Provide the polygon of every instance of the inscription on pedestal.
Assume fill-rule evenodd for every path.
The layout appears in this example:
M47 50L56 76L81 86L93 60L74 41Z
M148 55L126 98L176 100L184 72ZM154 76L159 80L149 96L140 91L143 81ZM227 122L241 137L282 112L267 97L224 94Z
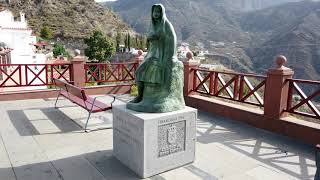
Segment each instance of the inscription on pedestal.
M195 157L196 127L197 110L189 107L179 111L164 113L139 113L126 109L126 105L113 106L113 154L119 161L139 175L140 177L145 178L185 165L194 161Z
M186 132L185 134L186 125L186 121L184 120L182 121L176 122L159 126L158 129L158 157L162 157L185 150L185 138ZM161 121L159 124L163 124L161 122L170 122L174 121L175 120L159 120Z

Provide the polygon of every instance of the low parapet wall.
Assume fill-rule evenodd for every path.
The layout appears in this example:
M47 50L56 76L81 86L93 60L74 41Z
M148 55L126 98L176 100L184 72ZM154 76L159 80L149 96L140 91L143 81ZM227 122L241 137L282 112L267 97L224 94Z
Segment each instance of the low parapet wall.
M309 122L295 118L291 116L286 117L278 119L271 119L264 115L263 109L248 107L232 103L224 102L224 101L208 97L197 95L190 95L185 97L186 103L189 106L208 112L235 120L243 122L258 128L263 129L283 135L297 139L309 144L315 145L320 143L320 124Z
M17 100L34 99L49 98L56 97L57 95L57 90L53 89L52 90L48 89L49 90L36 90L28 91L10 92L0 93L0 101L8 101ZM125 84L121 85L108 85L100 86L88 87L84 88L89 95L110 94L125 94L130 92L131 84Z

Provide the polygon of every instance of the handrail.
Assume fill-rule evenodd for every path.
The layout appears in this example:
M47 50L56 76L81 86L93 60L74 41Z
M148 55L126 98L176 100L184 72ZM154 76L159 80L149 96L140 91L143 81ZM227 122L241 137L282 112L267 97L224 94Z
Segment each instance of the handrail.
M300 83L317 84L320 85L320 81L308 80L301 79L297 79L291 78L292 79L288 79L286 80Z
M264 98L259 95L262 95L257 92L262 90L264 95L264 90L266 82L266 76L251 74L240 73L209 70L198 68L191 68L191 72L193 72L193 80L192 91L199 93L231 100L262 107L264 106ZM257 84L252 84L248 78L252 78L259 79ZM223 75L231 76L228 79L224 79ZM200 72L204 72L206 73L203 77ZM251 101L249 100L256 99L256 102ZM226 94L222 94L225 90ZM209 86L207 85L209 82Z
M87 62L86 65L102 65L100 64L107 65L115 65L130 64L137 64L137 62L133 61L129 62L117 63L91 63Z
M124 63L90 63L84 64L85 74L85 81L86 83L101 82L119 82L132 81L135 79L134 75L136 70L138 66L138 62L128 62Z
M57 64L0 64L0 78L1 76L0 85L1 88L12 87L25 87L42 86L53 85L52 78L61 78L68 81L72 80L72 63L59 63ZM60 66L67 66L64 68L57 68Z
M199 68L193 68L190 70L194 70L208 72L208 73L210 72L223 73L221 74L236 75L242 76L253 77L261 78L265 78L268 76L263 75L259 75L251 73L241 73L229 71L225 72L227 71L222 71L210 70Z

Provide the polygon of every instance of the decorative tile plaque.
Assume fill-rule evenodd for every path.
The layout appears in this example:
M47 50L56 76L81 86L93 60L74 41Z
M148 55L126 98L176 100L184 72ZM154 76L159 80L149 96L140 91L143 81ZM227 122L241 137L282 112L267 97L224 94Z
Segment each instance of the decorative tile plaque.
M182 121L176 122L159 126L158 129L158 157L168 156L168 155L179 152L185 150L185 139L186 139L185 135L186 135L185 131L186 121L184 120Z

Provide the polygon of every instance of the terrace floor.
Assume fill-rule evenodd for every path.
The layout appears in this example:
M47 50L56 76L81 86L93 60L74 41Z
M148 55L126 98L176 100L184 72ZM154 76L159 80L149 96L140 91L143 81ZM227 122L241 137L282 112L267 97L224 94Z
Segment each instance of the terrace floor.
M89 127L93 130L89 133L84 133L80 127L87 117L87 112L63 99L58 103L61 108L57 109L53 108L54 99L36 99L38 100L6 101L0 102L0 131L1 135L0 144L0 180L99 180L112 179L116 180L139 179L135 174L112 156L112 129L101 129L110 127L112 123L112 114L108 112L94 114ZM256 179L277 180L297 179L312 180L316 170L315 165L313 147L282 136L263 131L235 121L203 112L199 112L197 128L196 161L192 164L151 177L150 180L170 180L175 179L194 180L198 179L209 180L225 179L246 180ZM130 98L123 94L115 103L122 103ZM102 101L108 101L111 97L104 97Z

